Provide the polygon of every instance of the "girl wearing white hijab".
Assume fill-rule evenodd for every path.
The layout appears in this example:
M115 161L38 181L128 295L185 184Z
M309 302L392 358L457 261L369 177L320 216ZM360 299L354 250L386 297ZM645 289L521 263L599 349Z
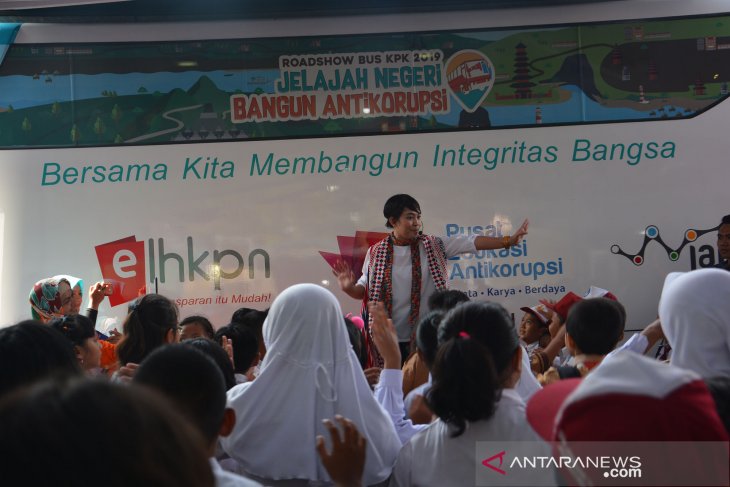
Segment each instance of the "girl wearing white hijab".
M671 364L696 372L705 379L721 376L730 377L730 272L719 269L703 269L684 273L671 273L666 278L659 306L661 326L672 349Z
M288 288L276 298L264 323L263 334L267 352L256 380L232 388L228 393L229 406L236 410L237 422L232 434L221 440L222 447L240 466L239 472L267 485L329 485L330 479L315 450L316 436L329 436L322 420L339 415L349 418L368 440L363 485L377 484L388 479L401 445L390 418L374 399L350 342L340 306L333 294L318 285L300 284Z

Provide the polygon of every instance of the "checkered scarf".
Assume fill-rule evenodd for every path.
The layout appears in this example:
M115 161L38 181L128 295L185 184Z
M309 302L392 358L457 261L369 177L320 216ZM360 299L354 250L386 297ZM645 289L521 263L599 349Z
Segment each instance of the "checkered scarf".
M415 329L420 312L421 286L422 282L420 252L419 243L423 241L429 270L438 291L448 288L448 276L446 266L446 254L443 241L437 237L425 235L420 235L411 245L412 282L410 302L411 304L408 321L411 328L411 343L415 336ZM388 316L392 317L392 271L394 238L390 235L372 246L370 250L368 293L367 297L368 301L376 302L380 301L384 303ZM383 360L374 345L371 350L373 365L382 366ZM369 316L369 325L372 321L372 316Z

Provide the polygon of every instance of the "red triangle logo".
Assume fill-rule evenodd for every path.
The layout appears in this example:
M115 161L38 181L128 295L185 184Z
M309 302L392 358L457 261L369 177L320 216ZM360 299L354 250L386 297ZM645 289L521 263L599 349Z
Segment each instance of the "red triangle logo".
M506 475L506 471L505 471L500 468L502 466L504 458L506 451L503 451L495 455L482 461L482 465L491 469L503 475ZM491 462L498 458L499 460L499 465L498 467L493 465L492 466Z

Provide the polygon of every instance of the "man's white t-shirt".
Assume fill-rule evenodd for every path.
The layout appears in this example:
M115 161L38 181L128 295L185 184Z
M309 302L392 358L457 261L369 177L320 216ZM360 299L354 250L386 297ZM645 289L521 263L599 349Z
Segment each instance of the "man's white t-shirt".
M411 329L409 323L412 268L410 246L393 246L392 287L393 291L392 302L392 320L395 326L400 342L409 342L411 337ZM428 267L428 261L424 245L421 241L419 245L422 281L421 286L421 297L418 321L422 320L430 311L427 303L428 299L436 290L435 283ZM443 241L447 259L460 254L476 251L474 240L476 236L457 235L452 237L438 237ZM370 248L365 257L361 276L357 284L367 288L368 282L368 268L370 260Z

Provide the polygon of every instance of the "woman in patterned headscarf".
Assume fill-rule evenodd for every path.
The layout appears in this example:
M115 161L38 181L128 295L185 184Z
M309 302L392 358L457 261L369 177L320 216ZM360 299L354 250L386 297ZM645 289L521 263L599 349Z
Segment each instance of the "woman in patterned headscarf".
M110 289L110 284L100 281L91 286L89 290L89 297L88 306L86 309L86 315L92 322L95 326L97 318L99 306L107 295L108 289ZM70 284L72 291L71 303L70 308L66 314L75 315L80 313L83 300L84 281L80 278L68 275L58 275L51 278L60 281L65 280Z
M44 279L36 283L30 294L31 311L33 318L47 323L54 318L60 318L67 315L76 315L80 313L83 297L83 291L84 283L82 279L68 275L59 275L51 278ZM89 306L86 310L86 315L91 321L93 327L96 322L99 304L104 300L106 285L103 281L92 285L89 294ZM101 352L101 370L113 371L116 369L118 360L116 353L116 346L114 342L103 340L98 342Z
M83 279L68 275L57 275L51 279L61 280L66 279L69 283L72 290L72 297L71 308L68 314L79 314L83 299L84 285Z
M62 317L70 312L72 304L72 288L70 282L64 277L54 277L40 280L36 283L30 293L29 300L31 307L31 312L33 319L46 323L55 317Z

